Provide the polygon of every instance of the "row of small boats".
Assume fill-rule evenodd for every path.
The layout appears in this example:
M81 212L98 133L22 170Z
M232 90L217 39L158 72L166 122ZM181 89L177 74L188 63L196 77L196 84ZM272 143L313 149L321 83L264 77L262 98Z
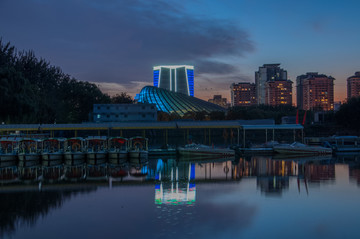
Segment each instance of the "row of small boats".
M20 166L30 165L32 161L36 164L37 161L42 160L43 165L55 163L62 160L69 165L86 162L89 164L99 164L104 163L108 160L109 163L119 164L128 160L146 160L148 156L148 139L140 136L131 138L117 137L113 137L109 138L97 136L91 136L86 138L77 137L69 138L52 138L38 139L26 138L6 137L0 138L0 160L1 166L11 166L18 160Z

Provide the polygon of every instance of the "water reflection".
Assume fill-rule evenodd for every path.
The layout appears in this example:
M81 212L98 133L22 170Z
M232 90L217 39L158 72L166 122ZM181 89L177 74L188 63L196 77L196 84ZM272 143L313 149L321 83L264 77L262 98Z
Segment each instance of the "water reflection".
M220 225L227 230L236 231L251 225L253 219L259 211L259 206L251 203L257 191L262 204L270 196L280 200L290 193L299 197L304 196L312 196L315 191L319 195L319 186L334 186L333 191L342 190L351 184L360 186L360 161L358 157L348 155L335 158L330 157L290 158L276 158L263 156L243 157L235 159L191 159L159 158L136 164L130 163L90 165L86 164L70 165L61 164L50 166L39 165L23 166L16 166L0 168L0 208L2 212L0 222L0 237L11 234L20 228L33 226L39 219L44 217L52 211L63 207L65 203L73 200L80 195L88 194L93 191L97 196L99 202L105 202L101 207L108 213L115 209L120 213L123 209L117 202L128 205L127 212L134 210L148 215L145 221L131 215L131 223L158 225L155 223L162 223L167 227L160 230L164 238L174 231L181 229L189 231L188 238L197 235L206 235L210 238L215 237L210 232L215 233L216 225ZM202 222L202 231L194 225L199 225L198 218ZM127 188L134 185L141 185L142 187ZM213 216L208 218L209 210ZM100 222L100 227L109 227L104 225ZM140 203L142 210L138 209ZM250 198L247 202L246 197Z
M73 196L81 194L86 194L96 190L96 187L74 188L63 189L59 187L55 189L39 192L36 187L17 188L6 189L2 188L0 195L0 209L1 213L0 222L0 238L4 238L12 234L20 227L30 227L35 225L36 221L49 213L54 209L62 207L65 201L70 199Z

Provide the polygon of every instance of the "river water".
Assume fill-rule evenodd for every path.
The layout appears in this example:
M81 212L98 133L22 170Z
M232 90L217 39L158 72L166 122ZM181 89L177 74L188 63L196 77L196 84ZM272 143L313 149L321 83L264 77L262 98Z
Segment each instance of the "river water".
M95 166L81 165L70 167L65 166L20 168L12 167L1 169L0 208L0 238L147 238L290 238L358 238L360 223L360 156L350 156L279 159L263 156L243 157L235 160L225 159L177 159L154 158L141 165L124 165L120 166L106 165Z

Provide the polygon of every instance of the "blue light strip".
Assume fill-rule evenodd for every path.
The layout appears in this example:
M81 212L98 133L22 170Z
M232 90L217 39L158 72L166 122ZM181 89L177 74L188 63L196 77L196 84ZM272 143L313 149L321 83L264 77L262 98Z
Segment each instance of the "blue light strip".
M194 96L194 70L188 69L187 68L187 72L188 80L189 90L190 96Z
M153 82L155 87L158 87L159 79L159 70L154 70L153 73Z

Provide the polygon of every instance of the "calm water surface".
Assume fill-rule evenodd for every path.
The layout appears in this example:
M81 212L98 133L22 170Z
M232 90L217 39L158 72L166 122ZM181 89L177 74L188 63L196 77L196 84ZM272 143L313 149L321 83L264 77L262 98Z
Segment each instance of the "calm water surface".
M8 168L1 170L2 183L0 193L1 210L0 238L167 238L345 238L358 238L360 223L360 157L356 156L321 158L273 159L269 157L255 157L232 160L181 161L173 159L150 159L148 163L134 166L124 165L117 167L108 165L67 167L60 165L54 167Z

